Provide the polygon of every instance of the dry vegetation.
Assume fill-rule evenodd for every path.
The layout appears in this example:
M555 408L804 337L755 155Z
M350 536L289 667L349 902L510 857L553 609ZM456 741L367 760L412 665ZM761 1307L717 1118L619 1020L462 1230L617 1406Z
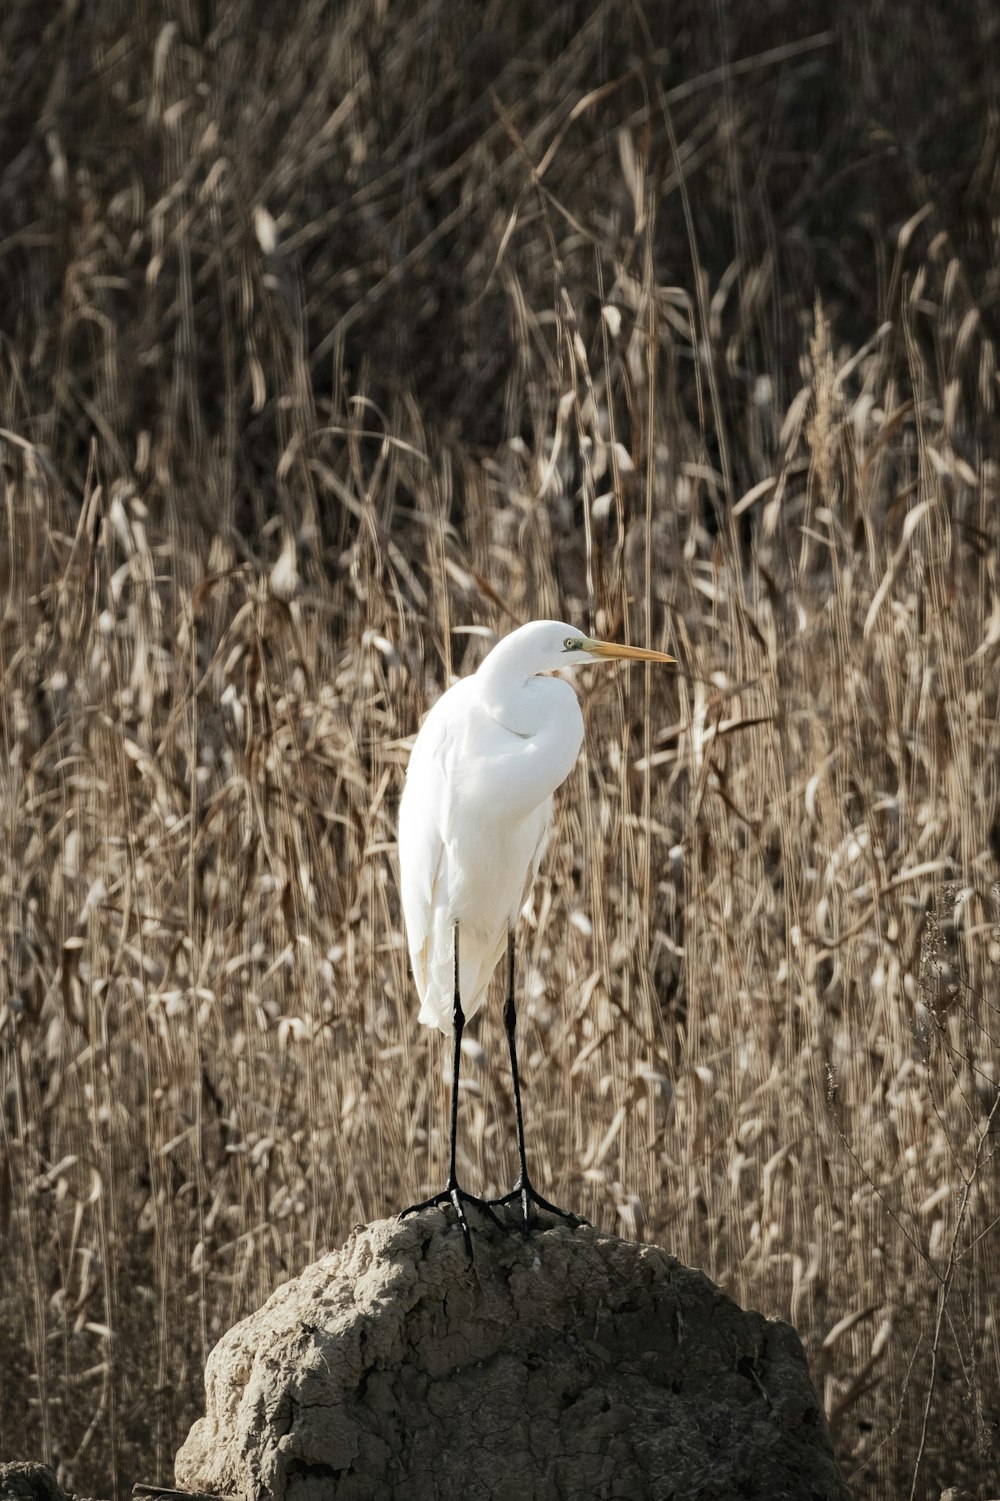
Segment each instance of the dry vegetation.
M875 7L829 31L819 6L484 5L184 3L169 22L150 6L18 2L0 16L0 485L0 893L0 1456L55 1456L68 1483L106 1496L137 1476L164 1476L199 1403L204 1353L229 1324L351 1227L439 1186L446 1154L446 1048L417 1026L400 931L393 819L409 737L450 674L475 665L491 632L543 613L674 649L681 673L579 678L589 731L522 934L522 1026L529 1141L540 1187L605 1227L658 1240L747 1302L797 1323L859 1496L934 1496L949 1482L995 1496L1000 1464L1000 1116L998 390L995 350L1000 209L995 17L987 7ZM468 1183L505 1190L515 1169L499 1007L469 1042L462 1141Z

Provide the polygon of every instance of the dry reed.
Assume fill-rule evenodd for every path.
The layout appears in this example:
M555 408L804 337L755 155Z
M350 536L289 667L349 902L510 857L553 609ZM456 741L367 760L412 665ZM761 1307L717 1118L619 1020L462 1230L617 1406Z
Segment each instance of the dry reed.
M921 12L900 92L882 89L898 58L876 22L809 25L808 8L769 4L748 15L608 4L476 9L304 3L278 32L272 7L235 0L221 7L41 9L22 0L0 22L11 83L1 108L0 375L0 704L0 1062L0 1452L55 1457L68 1484L116 1496L137 1476L163 1476L199 1403L204 1354L224 1329L351 1227L439 1186L446 1154L446 1048L417 1027L400 926L393 821L408 742L433 697L514 621L550 613L675 650L680 674L579 678L588 732L521 935L520 990L529 1145L540 1188L622 1234L656 1239L748 1302L799 1327L858 1495L930 1496L959 1481L983 1499L1000 1467L997 880L1000 853L995 272L984 231L998 199L996 100L974 65L993 23ZM498 1192L513 1180L512 1110L497 1006L468 1040L461 1141L465 1181ZM949 71L966 85L951 100L931 86Z

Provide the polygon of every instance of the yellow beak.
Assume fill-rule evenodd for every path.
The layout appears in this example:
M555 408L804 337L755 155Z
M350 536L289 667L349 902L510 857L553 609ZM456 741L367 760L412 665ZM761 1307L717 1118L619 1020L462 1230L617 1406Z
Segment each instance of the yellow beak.
M585 650L593 656L603 658L612 658L676 664L677 658L659 651L627 645L620 645L587 638L582 644Z

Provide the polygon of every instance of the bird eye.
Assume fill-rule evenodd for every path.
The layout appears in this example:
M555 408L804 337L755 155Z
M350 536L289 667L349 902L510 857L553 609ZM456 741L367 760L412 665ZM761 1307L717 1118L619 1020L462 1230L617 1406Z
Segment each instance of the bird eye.
M581 644L579 640L575 638L569 637L564 640L564 650L569 651L573 651L579 648Z

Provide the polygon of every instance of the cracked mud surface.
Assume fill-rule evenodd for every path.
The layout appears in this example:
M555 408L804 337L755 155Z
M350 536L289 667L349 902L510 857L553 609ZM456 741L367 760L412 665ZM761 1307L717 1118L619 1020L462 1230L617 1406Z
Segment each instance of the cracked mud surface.
M212 1353L206 1373L206 1416L197 1422L175 1460L179 1486L273 1498L277 1501L430 1501L460 1495L467 1501L534 1501L604 1497L635 1501L711 1501L734 1497L822 1501L847 1497L797 1336L789 1326L740 1309L702 1274L687 1269L662 1250L549 1221L526 1242L519 1233L480 1230L471 1266L460 1236L438 1211L408 1220L375 1222L276 1291L261 1310L229 1331Z

